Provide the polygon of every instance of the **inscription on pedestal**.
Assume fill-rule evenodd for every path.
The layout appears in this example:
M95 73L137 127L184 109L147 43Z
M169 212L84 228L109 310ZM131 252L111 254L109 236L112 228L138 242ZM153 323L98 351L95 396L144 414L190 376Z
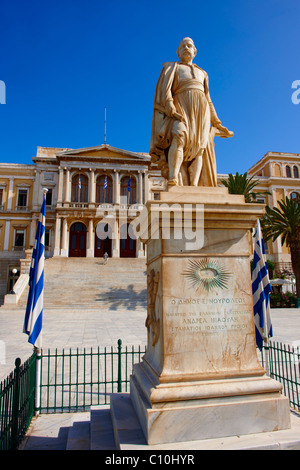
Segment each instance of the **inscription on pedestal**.
M246 301L242 298L215 298L211 299L191 298L185 298L181 299L171 299L171 305L183 306L184 311L177 310L173 312L169 310L166 314L167 319L172 320L172 326L169 333L174 334L183 331L190 333L200 333L205 335L212 334L217 334L223 331L238 330L246 330L248 325L249 311L237 309L239 305L245 305ZM214 308L213 312L207 309L211 304ZM196 306L193 311L187 308L187 306ZM217 309L220 305L225 306L221 311Z

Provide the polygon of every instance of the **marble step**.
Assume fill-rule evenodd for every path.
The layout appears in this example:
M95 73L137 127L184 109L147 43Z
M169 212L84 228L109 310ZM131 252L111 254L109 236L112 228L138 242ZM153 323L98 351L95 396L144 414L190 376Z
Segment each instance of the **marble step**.
M112 420L111 418L110 405L103 405L99 406L92 406L90 412L90 421L82 421L75 419L72 425L69 429L66 445L66 450L116 450Z

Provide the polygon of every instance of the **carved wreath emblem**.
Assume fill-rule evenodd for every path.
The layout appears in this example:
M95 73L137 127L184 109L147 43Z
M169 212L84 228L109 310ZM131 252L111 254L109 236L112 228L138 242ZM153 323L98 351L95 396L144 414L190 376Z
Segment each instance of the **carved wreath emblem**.
M187 270L182 274L187 277L191 287L192 287L196 290L202 289L208 292L209 291L214 288L226 289L228 284L231 273L226 270L223 264L221 264L216 261L205 258L200 260L189 260L189 265Z

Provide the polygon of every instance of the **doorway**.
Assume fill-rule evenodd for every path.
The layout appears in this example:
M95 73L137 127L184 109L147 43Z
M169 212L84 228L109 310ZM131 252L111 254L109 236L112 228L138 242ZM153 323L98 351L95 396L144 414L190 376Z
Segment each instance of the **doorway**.
M112 230L109 224L101 224L97 226L95 233L95 245L94 256L97 257L103 257L104 253L107 253L109 258L111 258L112 254ZM106 233L106 238L104 238ZM101 237L100 235L101 232Z
M129 235L128 230L130 224L125 224L121 226L120 231L120 257L123 258L135 258L136 256L136 239L133 238Z
M86 239L87 231L86 227L83 223L79 222L75 222L70 228L69 247L69 257L86 257Z

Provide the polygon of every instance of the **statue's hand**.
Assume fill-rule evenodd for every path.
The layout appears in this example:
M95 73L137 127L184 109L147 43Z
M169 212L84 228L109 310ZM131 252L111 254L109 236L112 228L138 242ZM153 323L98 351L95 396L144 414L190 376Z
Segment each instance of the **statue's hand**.
M230 131L224 126L220 123L218 123L214 126L218 129L219 133L219 136L222 137L232 137L234 134L234 132Z
M165 108L166 113L169 117L173 117L176 113L176 109L173 103L173 101L167 101Z

